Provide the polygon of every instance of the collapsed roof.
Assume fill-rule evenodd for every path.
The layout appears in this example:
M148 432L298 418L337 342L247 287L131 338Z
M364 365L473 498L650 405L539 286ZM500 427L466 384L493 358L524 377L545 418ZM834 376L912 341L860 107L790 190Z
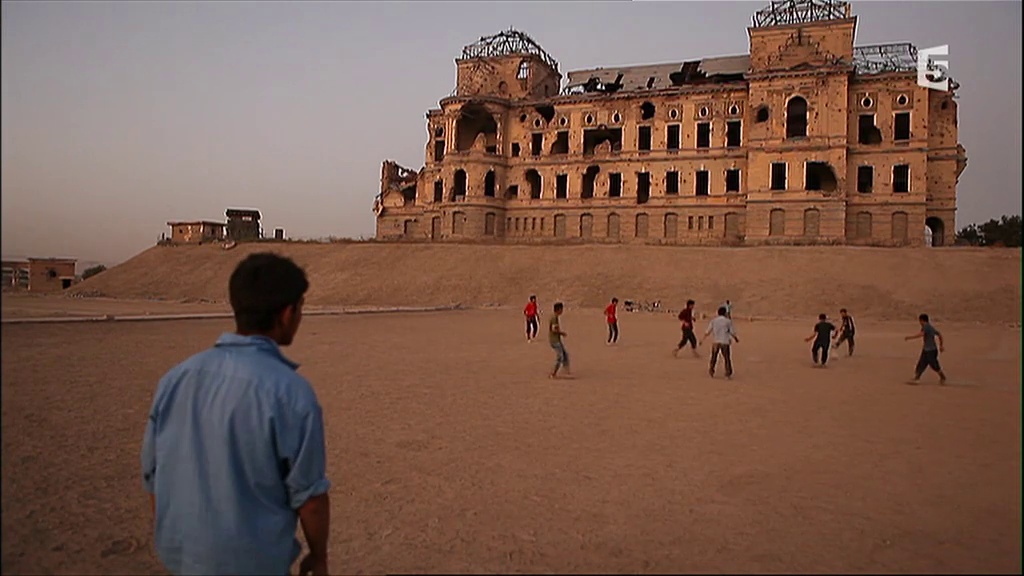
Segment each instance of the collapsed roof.
M750 65L749 55L736 55L683 62L629 66L614 68L598 68L568 72L568 81L564 93L571 94L596 92L601 93L626 92L640 90L656 90L690 84L725 82L742 80Z

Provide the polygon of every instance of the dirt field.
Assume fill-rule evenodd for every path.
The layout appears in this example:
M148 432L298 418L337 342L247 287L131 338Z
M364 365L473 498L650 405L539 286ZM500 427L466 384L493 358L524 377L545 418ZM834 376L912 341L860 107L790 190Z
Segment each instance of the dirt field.
M546 343L525 344L518 310L375 316L309 317L289 353L315 385L325 412L334 503L331 557L333 573L436 572L1017 572L1021 571L1020 332L1003 327L942 323L948 351L941 357L953 385L939 388L930 373L919 387L905 385L921 345L901 339L917 329L913 316L897 324L858 319L858 353L821 370L811 368L806 336L815 318L795 323L739 322L735 380L709 379L704 360L671 357L678 323L668 315L623 314L621 345L606 348L600 311L569 308L563 324L577 379L553 382L544 377L554 357ZM151 523L139 476L139 447L155 381L173 364L210 345L229 320L2 326L3 574L162 574L151 548Z

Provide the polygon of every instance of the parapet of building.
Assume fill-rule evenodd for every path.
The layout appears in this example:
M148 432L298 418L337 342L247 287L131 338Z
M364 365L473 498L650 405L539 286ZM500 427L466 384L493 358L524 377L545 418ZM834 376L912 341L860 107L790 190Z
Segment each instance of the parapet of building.
M25 290L33 292L58 292L71 286L77 281L76 270L77 260L66 258L28 258L27 260L3 261L2 266L2 282L4 290Z
M510 29L465 47L458 60L456 90L426 114L426 164L418 171L383 162L380 192L374 200L378 240L539 242L621 242L724 245L795 244L923 245L927 234L934 246L953 243L957 180L967 164L965 150L958 142L956 83L947 78L938 90L917 83L917 51L910 43L853 47L856 22L847 3L834 0L779 1L756 13L748 30L749 54L651 65L602 68L568 72L564 89L558 63L525 33Z
M225 214L227 219L227 236L230 241L249 241L262 239L263 235L260 221L261 215L258 210L250 209L227 209Z
M170 241L175 244L201 244L209 242L220 242L225 240L227 227L226 223L210 221L191 221L173 222L166 223L171 229Z

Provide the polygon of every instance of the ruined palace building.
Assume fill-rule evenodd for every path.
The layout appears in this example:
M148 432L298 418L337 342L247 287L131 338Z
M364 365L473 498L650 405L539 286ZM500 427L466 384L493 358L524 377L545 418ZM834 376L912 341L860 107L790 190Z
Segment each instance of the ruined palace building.
M380 192L374 202L378 240L493 241L509 243L596 242L695 245L831 244L910 246L951 244L954 232L957 181L966 165L966 150L958 143L956 85L931 59L922 58L925 82L918 83L918 50L908 43L854 47L856 21L847 3L834 0L785 0L757 12L749 29L749 54L663 64L600 68L569 72L564 86L558 63L524 33L511 29L465 47L457 63L457 85L452 95L426 114L428 137L424 165L418 172L384 161Z

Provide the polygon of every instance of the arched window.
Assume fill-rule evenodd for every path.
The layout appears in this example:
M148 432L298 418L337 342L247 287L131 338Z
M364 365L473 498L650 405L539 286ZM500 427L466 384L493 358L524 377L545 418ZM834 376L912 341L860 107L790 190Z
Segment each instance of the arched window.
M799 96L795 96L787 102L786 115L786 138L807 137L807 111L808 105L806 100Z

